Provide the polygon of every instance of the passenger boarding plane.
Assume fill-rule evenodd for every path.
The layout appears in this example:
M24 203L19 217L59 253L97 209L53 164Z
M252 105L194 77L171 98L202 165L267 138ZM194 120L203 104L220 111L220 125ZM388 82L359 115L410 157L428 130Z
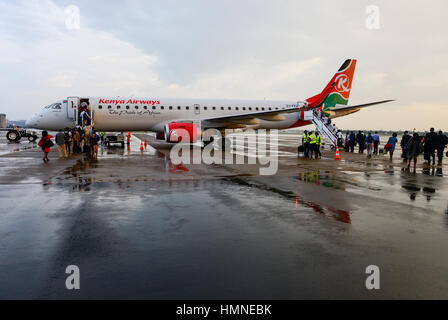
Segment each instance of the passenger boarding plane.
M148 98L98 97L69 97L47 106L28 120L26 124L28 128L47 130L59 130L67 127L71 128L78 124L79 118L78 112L81 104L88 103L94 126L97 131L152 131L157 133L157 138L171 142L171 133L178 128L183 128L191 134L191 142L195 141L199 123L202 130L213 128L222 131L226 129L286 129L300 127L313 123L305 118L304 112L310 110L321 111L331 119L347 115L358 111L362 108L391 101L387 100L352 106L347 105L357 60L353 59L347 59L325 87L322 92L303 101L232 100L204 99L170 99Z

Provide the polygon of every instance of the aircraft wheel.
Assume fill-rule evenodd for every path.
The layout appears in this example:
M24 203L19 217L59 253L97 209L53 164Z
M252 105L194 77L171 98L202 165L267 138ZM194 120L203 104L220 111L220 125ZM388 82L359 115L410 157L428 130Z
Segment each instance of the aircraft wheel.
M6 135L7 139L11 142L17 142L21 139L20 135L17 131L13 130L9 130L11 131L8 131Z
M28 136L28 141L32 143L36 141L37 140L37 136L35 135L32 135Z

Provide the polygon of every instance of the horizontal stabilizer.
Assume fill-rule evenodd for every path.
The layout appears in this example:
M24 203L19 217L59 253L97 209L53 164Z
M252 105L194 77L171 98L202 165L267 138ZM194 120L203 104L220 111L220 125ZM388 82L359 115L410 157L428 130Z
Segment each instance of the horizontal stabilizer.
M396 100L382 100L384 101L373 102L364 104L356 105L348 106L350 105L335 105L335 107L330 110L333 111L343 111L355 109L359 109L375 105L387 103Z

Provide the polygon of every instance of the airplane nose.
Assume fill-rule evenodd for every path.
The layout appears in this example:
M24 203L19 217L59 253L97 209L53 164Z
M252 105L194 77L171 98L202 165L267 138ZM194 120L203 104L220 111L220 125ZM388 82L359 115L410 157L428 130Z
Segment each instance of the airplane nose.
M34 116L31 117L25 122L25 126L28 128L33 128L36 124L36 119L35 121L36 117Z

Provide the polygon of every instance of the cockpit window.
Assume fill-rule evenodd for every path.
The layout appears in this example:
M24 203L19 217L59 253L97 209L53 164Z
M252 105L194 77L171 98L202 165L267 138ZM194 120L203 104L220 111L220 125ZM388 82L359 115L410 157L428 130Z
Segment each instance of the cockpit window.
M61 109L61 103L54 103L49 105L45 107L43 108L45 109Z

